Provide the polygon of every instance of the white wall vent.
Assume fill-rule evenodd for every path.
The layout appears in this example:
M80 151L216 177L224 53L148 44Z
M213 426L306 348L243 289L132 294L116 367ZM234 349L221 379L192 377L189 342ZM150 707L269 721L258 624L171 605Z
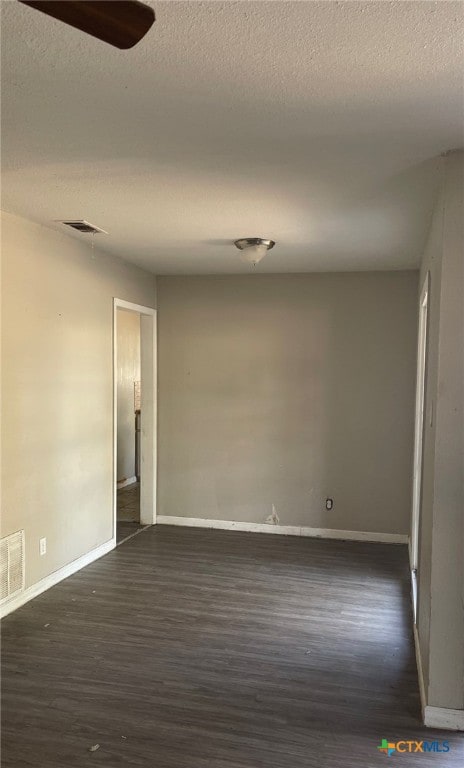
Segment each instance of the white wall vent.
M25 565L24 531L22 530L0 539L0 602L7 600L18 593L24 590L25 582Z

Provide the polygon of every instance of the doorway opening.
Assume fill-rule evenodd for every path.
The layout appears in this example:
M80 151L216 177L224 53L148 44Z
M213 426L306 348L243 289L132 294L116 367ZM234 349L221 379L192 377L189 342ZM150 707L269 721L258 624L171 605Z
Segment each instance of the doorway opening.
M418 594L420 515L422 491L423 445L425 402L425 388L427 345L427 328L429 285L429 274L428 272L421 292L419 304L418 343L417 358L416 393L414 445L411 540L411 549L410 556L412 587L412 597L414 617L414 623L417 624Z
M114 298L114 356L113 375L114 397L114 514L113 535L116 544L120 544L156 522L156 310Z

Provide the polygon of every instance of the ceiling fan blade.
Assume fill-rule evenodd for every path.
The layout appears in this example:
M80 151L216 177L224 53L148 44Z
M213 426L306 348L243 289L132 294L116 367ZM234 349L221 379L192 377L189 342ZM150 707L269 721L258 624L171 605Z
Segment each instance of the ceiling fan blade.
M127 49L132 47L141 40L150 28L155 20L155 15L152 8L136 0L18 0L24 4L34 8L120 49Z

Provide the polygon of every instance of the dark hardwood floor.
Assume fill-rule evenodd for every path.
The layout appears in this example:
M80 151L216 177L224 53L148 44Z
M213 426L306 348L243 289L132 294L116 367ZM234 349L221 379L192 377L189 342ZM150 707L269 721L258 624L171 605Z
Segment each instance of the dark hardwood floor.
M118 520L117 523L116 537L116 541L118 545L126 541L127 539L144 530L145 526L137 522L126 521L122 521Z
M119 545L129 537L143 530L145 526L140 523L140 482L135 482L130 485L117 490L117 513L116 540Z
M159 526L151 527L6 618L2 623L3 691L2 767L67 768L79 766L170 768L372 768L389 765L463 768L464 748L462 735L422 728L419 718L419 696L412 638L406 547ZM389 758L376 749L381 740L447 740L452 747L447 754L397 754Z
M118 521L134 521L139 522L140 518L140 482L134 482L129 485L119 489L117 489L117 515Z

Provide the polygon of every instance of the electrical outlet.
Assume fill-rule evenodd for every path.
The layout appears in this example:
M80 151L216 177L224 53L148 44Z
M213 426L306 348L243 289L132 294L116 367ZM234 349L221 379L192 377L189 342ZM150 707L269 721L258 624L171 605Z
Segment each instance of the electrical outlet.
M39 539L39 547L40 555L42 556L46 554L47 548L47 544L45 536L44 538Z
M333 507L333 499L329 498L327 498L326 501L326 510L330 511Z

